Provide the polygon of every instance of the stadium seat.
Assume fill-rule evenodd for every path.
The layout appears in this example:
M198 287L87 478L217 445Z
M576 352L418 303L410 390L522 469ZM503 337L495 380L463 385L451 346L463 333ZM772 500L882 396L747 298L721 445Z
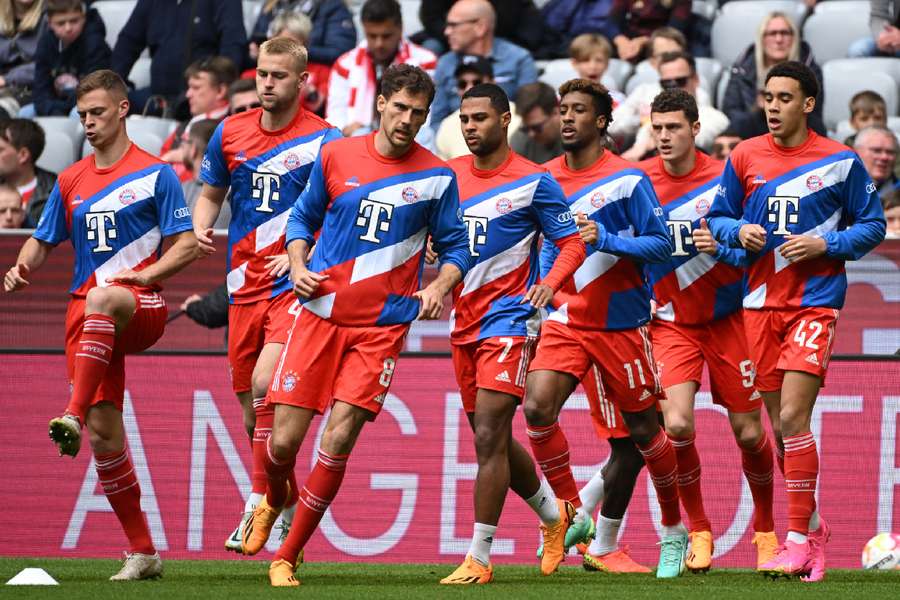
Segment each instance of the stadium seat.
M658 73L654 70L649 70L642 72L636 72L628 81L624 91L626 95L630 95L638 86L644 83L654 82L658 81L659 77Z
M627 81L633 71L632 65L627 61L613 58L610 61L609 67L603 77L603 83L609 87L620 91L624 90Z
M864 74L877 71L890 75L900 86L900 60L889 57L867 57L865 58L847 58L837 59L829 62L840 65L843 70L855 69L858 74Z
M423 27L419 17L419 9L421 4L421 0L400 0L402 15L404 35L408 37L413 34L422 31ZM358 39L362 38L362 31L358 30Z
M543 72L538 79L556 89L564 82L577 77L577 73L568 58L561 58L547 62Z
M896 115L898 103L897 81L890 75L882 71L864 71L865 75L861 76L860 64L854 59L833 60L825 64L823 68L825 103L823 114L826 126L833 131L841 120L849 117L849 102L853 95L860 91L871 90L880 94L886 102L888 115Z
M129 75L129 80L134 84L135 88L142 88L150 86L151 77L150 73L151 59L143 56L137 59Z
M896 135L900 141L900 116L889 116L887 125Z
M76 158L76 151L69 136L61 129L45 129L45 138L46 141L44 150L35 164L40 167L58 174L75 162ZM67 117L59 117L62 119L67 119Z
M242 5L244 25L248 38L253 30L257 19L261 11L263 4L261 0L242 0Z
M126 23L136 4L136 0L100 0L90 5L99 12L104 22L106 29L106 40L110 48L114 48L119 33Z
M177 126L177 121L170 119L164 119L156 117L148 117L136 115L132 115L127 118L127 125L129 136L138 132L148 132L164 140L174 131Z
M730 81L731 69L726 67L723 71L716 87L715 102L716 107L722 110L725 92Z
M66 116L44 116L33 119L42 127L46 135L51 131L61 133L68 139L74 158L79 156L83 138L84 138L83 129L78 119ZM51 138L47 137L46 145L49 146ZM55 138L56 142L59 143L59 138ZM44 154L47 154L46 148Z
M144 130L140 130L133 132L129 130L128 134L130 139L139 147L153 155L159 156L164 142L164 138L162 138L151 131ZM86 138L82 147L82 158L94 153L93 149Z
M843 58L847 56L847 50L854 41L870 36L869 19L869 2L849 1L836 0L817 4L814 12L803 25L803 38L811 47L816 61L821 64L833 59Z
M777 10L785 13L794 18L795 24L799 27L806 10L804 3L791 0L734 0L722 6L721 13L713 22L711 38L713 56L724 66L731 66L737 57L749 46L754 43L757 30L760 23L767 14Z

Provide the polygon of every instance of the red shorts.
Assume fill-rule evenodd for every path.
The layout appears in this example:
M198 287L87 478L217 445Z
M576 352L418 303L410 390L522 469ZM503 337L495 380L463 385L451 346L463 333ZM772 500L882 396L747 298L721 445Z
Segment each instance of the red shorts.
M283 344L287 338L288 332L297 313L292 307L299 306L293 293L289 291L272 298L246 304L229 304L229 313L228 354L231 372L232 386L235 393L247 392L251 390L252 373L259 355L264 345L270 343Z
M575 329L555 321L546 321L542 327L540 341L529 371L546 370L569 373L581 381L589 371L592 363L596 364L607 396L622 412L640 412L652 406L663 396L656 372L651 343L647 326L621 331L602 331Z
M743 316L751 358L756 366L756 387L763 392L780 391L785 371L801 371L818 376L824 380L833 349L835 326L840 311L832 308L809 307L789 310L763 309L744 309Z
M405 324L385 326L360 327L340 326L321 318L307 310L301 310L288 334L266 401L272 404L285 404L313 410L322 415L335 399L357 406L377 415L382 408L409 325Z
M132 292L136 302L136 309L127 326L117 334L111 358L103 380L91 404L91 406L104 401L113 403L121 412L123 406L125 383L125 355L140 352L149 348L163 335L167 317L167 308L162 296L151 290L126 286L120 286ZM76 348L81 338L84 319L85 298L72 298L68 304L66 316L66 347L67 374L71 386L74 378Z
M537 338L520 336L492 337L466 344L451 346L452 358L457 381L459 385L464 409L468 413L475 412L477 388L505 393L516 397L520 401L524 394L525 381L529 364Z
M606 397L600 370L596 364L592 364L581 383L588 400L592 422L596 433L600 439L621 438L630 438L630 432L625 423L621 413L617 406Z
M731 413L745 413L757 410L761 407L761 397L754 387L754 367L748 351L742 315L739 311L728 316L703 325L684 325L654 320L650 328L654 351L657 361L657 370L664 389L686 382L695 382L700 385L704 362L708 366L713 402L724 407Z

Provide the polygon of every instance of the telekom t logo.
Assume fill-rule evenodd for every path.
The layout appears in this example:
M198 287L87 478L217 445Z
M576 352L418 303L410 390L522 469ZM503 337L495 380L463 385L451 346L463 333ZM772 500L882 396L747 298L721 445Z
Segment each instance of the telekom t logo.
M464 215L463 219L467 228L471 255L475 257L479 256L479 252L476 248L487 243L486 234L489 222L487 217L481 217Z
M117 232L115 228L115 211L101 211L99 212L89 212L85 215L87 231L87 240L92 241L97 240L97 245L92 252L108 252L114 249L106 242L117 238Z
M778 196L771 196L767 198L769 212L768 217L768 222L776 224L776 229L772 232L778 235L789 235L791 232L786 228L790 224L797 224L799 220L799 204L800 200L798 197Z
M386 233L389 229L394 206L391 204L363 198L360 203L356 225L365 229L365 233L359 237L362 240L380 244L381 240L376 236L378 232Z
M668 220L667 225L671 236L674 242L674 250L671 256L688 256L689 252L686 251L685 247L693 244L693 240L691 235L692 229L692 222L687 220Z
M271 213L275 210L270 206L270 202L275 202L280 200L280 181L279 176L274 174L253 172L251 180L252 188L251 195L253 199L260 200L260 205L256 207L257 212Z

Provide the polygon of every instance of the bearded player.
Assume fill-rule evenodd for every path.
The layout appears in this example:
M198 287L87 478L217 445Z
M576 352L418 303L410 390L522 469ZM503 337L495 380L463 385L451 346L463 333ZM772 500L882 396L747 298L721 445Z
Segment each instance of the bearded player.
M126 86L119 76L106 69L82 77L76 90L77 111L93 152L61 173L33 236L24 243L14 267L5 274L4 288L8 293L28 286L31 273L40 267L57 244L69 238L75 250L75 268L66 317L66 360L72 395L63 416L50 421L50 436L61 454L76 456L80 448L82 424L87 426L99 482L129 541L130 550L120 571L109 579L119 581L162 576L162 562L155 549L140 505L141 489L127 450L122 416L125 384L125 356L151 347L164 333L167 311L159 283L179 271L197 256L197 243L178 179L171 167L133 144L127 135L125 120L129 110ZM160 257L163 240L171 245Z
M267 400L275 407L274 429L267 445L266 470L269 478L267 492L244 529L243 553L254 554L262 548L289 495L288 477L313 417L331 408L314 467L300 491L297 511L287 538L277 552L268 572L272 586L299 586L294 574L297 558L340 488L350 454L365 423L376 418L386 397L411 320L439 317L444 296L464 277L470 263L467 233L460 212L456 179L448 166L413 141L425 121L435 88L425 71L405 64L388 67L382 79L377 109L381 116L379 131L367 136L341 139L324 145L313 167L306 189L297 200L289 218L286 237L294 292L303 302L278 363ZM419 290L426 238L430 234L442 262L437 279ZM307 268L307 261L314 242L317 247Z
M679 498L688 517L690 545L686 566L694 572L709 570L714 549L712 529L701 498L701 460L695 446L694 405L705 363L709 371L713 403L724 407L741 454L741 464L754 501L753 542L757 548L757 568L771 559L777 546L773 517L773 458L771 444L761 422L761 396L754 388L753 365L749 357L740 307L744 252L720 246L715 257L698 252L693 242L692 231L706 228L705 216L717 199L716 195L723 164L696 150L695 139L701 127L695 97L678 88L661 91L651 104L651 134L660 155L639 164L651 179L675 245L668 261L647 266L657 307L650 329L655 356L666 398L660 402L667 432L677 455Z
M808 117L815 107L820 85L811 69L801 63L790 61L778 64L767 72L763 96L769 133L740 143L728 160L708 220L712 235L727 247L746 249L749 263L743 297L744 321L750 353L756 368L756 385L768 405L780 407L774 426L784 450L783 460L788 510L788 530L786 541L760 570L773 575L802 575L806 581L819 581L825 577L825 545L830 535L829 527L817 510L815 494L819 469L816 441L810 430L813 407L824 380L833 347L836 322L846 294L845 260L858 260L884 240L886 224L877 191L859 158L845 146L816 134L806 126Z

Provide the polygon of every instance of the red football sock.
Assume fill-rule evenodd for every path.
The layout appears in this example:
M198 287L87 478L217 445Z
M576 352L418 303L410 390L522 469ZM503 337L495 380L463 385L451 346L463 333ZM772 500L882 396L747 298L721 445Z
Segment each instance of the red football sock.
M73 391L65 413L77 416L83 425L87 411L103 379L112 356L115 338L115 322L113 318L102 314L85 315L81 339L77 346L74 363Z
M339 490L346 469L346 465L349 455L330 455L319 449L318 460L300 493L297 509L287 538L275 555L275 560L282 559L294 564L301 549L303 549Z
M569 450L568 442L558 423L558 421L549 426L527 426L526 430L534 456L544 475L557 497L569 501L577 508L582 504L570 465Z
M266 465L267 441L271 434L274 418L274 409L266 406L264 398L252 400L256 417L256 422L252 442L253 461L251 478L252 492L262 494L266 492L268 480Z
M153 555L156 551L152 542L147 522L140 505L141 491L133 466L126 449L122 451L105 455L95 454L95 465L101 487L122 526L130 544L130 552Z
M750 488L754 504L754 512L753 527L755 532L774 532L773 499L773 460L771 444L768 435L764 433L762 437L754 446L740 447L742 458L742 468Z
M809 520L816 507L815 495L817 479L819 468L816 442L811 432L785 438L785 480L788 504L788 530L807 535Z
M695 434L685 438L678 438L670 437L670 441L675 451L678 473L677 483L678 487L678 495L687 514L691 532L702 531L711 531L711 524L704 510L701 487L701 463L695 444Z
M287 483L295 465L296 457L292 457L288 460L280 461L274 457L271 448L271 435L265 445L266 450L265 465L265 469L267 476L267 484L266 499L269 505L273 507L280 507L284 506L288 497Z
M645 446L639 446L639 450L644 458L652 482L657 493L657 497L661 510L661 524L665 526L674 526L681 522L681 517L678 503L679 499L677 482L678 476L678 465L675 451L664 431L660 429L655 437Z

